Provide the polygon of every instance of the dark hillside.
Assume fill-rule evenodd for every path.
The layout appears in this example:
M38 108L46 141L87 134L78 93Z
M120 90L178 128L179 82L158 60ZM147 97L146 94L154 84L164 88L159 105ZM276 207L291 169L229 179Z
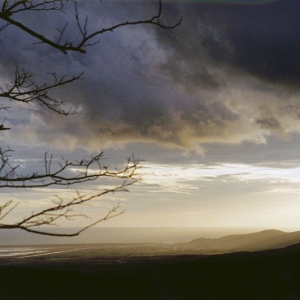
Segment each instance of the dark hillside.
M251 251L259 251L269 249L283 248L293 244L300 243L300 231L288 233L286 232L275 230L265 230L263 231L249 234L231 235L219 238L214 239L202 238L196 239L190 242L186 243L179 243L175 245L179 249L186 249L195 250L201 253L213 253L217 252L222 253L230 252Z
M86 264L76 265L76 270L70 271L70 266L63 267L58 270L53 270L37 265L12 266L0 267L0 287L1 299L5 300L16 299L54 299L58 300L73 299L170 299L174 300L179 299L276 299L300 299L300 244L281 249L256 252L237 253L209 256L198 256L194 255L157 257L154 261L144 257L134 261L121 264L115 263L108 265L93 266L93 271L89 272Z

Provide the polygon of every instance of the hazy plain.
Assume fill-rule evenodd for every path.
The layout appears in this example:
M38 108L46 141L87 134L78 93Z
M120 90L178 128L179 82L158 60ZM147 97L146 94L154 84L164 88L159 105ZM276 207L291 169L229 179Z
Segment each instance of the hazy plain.
M224 228L198 227L122 227L96 227L88 230L77 237L67 238L43 236L27 233L20 230L1 230L0 241L0 245L28 245L51 244L82 244L105 243L175 243L188 242L194 239L201 238L217 238L229 235L252 233L264 230L265 228L255 228L257 227L247 228L223 227ZM57 231L68 232L76 231L76 229L68 228L58 228ZM276 228L286 232L296 231L298 229L290 228Z
M40 245L0 245L0 280L1 298L6 300L25 299L63 300L70 299L106 299L119 300L130 299L180 299L184 300L207 299L283 299L299 299L300 295L299 281L300 277L300 231L288 233L276 230L266 230L260 232L230 235L217 238L207 238L199 236L186 242L172 243L108 243Z

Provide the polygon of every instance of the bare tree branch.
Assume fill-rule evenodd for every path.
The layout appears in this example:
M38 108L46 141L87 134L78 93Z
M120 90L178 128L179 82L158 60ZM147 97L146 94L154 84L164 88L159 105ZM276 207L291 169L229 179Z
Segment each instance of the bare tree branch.
M89 181L94 181L102 177L124 179L130 179L135 176L136 170L140 168L139 160L132 158L128 158L126 165L122 170L114 169L116 170L109 170L107 166L101 164L100 161L103 157L103 152L95 156L93 156L88 160L84 159L80 161L70 162L62 158L63 163L58 163L55 170L51 172L52 160L52 156L48 160L46 151L44 159L44 171L41 175L37 172L27 175L18 174L19 165L14 166L9 163L10 154L13 150L9 149L5 150L0 149L0 188L33 188L55 186L68 186Z
M94 221L73 233L57 233L53 232L36 230L35 227L50 226L58 226L57 221L60 221L61 219L72 220L82 217L89 219L90 217L85 214L80 214L74 213L74 208L80 206L85 205L107 194L122 191L128 192L127 187L135 183L140 179L136 173L140 166L138 160L132 159L128 159L126 166L120 171L116 170L112 171L108 171L107 167L104 167L105 172L101 172L93 176L99 177L102 176L125 179L125 181L120 185L105 189L100 192L87 196L77 191L75 196L71 200L66 201L59 196L56 196L56 200L53 201L53 206L43 209L38 212L34 212L30 215L22 220L22 221L9 224L3 223L3 219L9 215L18 206L19 202L13 204L12 200L8 201L0 206L0 229L20 229L28 232L45 235L56 236L68 236L70 237L78 235L87 229L101 222L113 218L125 212L123 211L116 211L120 208L120 204L116 205L104 216ZM94 162L99 160L96 156L89 161L85 161L71 165L76 166L84 166L87 173L89 167ZM51 162L45 161L45 167L47 172L50 172L50 168ZM68 184L73 184L72 182Z
M143 24L148 24L157 26L164 29L172 29L180 25L182 19L172 25L165 25L161 23L160 19L162 12L162 1L158 0L159 5L157 14L148 19L142 20L121 22L121 23L105 28L97 30L90 34L89 35L87 30L88 22L88 17L85 18L83 24L80 22L78 9L76 1L73 1L75 9L75 16L78 29L82 37L80 42L68 41L62 43L62 36L66 28L64 28L58 32L60 32L60 36L57 42L45 37L34 30L15 20L12 16L23 11L53 11L51 10L63 11L63 0L57 1L44 0L36 3L33 1L14 1L12 5L10 0L8 0L3 3L1 12L0 13L0 18L10 24L17 27L23 31L39 40L39 41L59 50L66 55L70 51L86 53L84 47L95 44L95 42L89 43L90 40L97 36L114 30L121 27Z
M52 155L48 156L48 152L45 153L43 171L29 174L22 174L18 165L11 163L12 150L9 146L6 150L0 148L0 188L14 188L19 189L48 187L53 186L63 186L68 187L73 185L105 178L120 179L125 180L123 183L87 196L77 191L75 196L70 200L66 200L58 195L49 208L42 208L17 222L6 223L7 217L14 213L19 203L9 200L0 206L0 229L19 229L33 233L52 236L76 236L94 225L122 214L124 211L119 211L120 205L116 205L103 216L95 221L91 221L88 225L73 233L61 233L39 230L39 228L47 226L58 226L60 220L75 220L81 217L89 219L88 215L74 212L75 208L88 204L107 194L122 191L128 191L127 187L139 181L137 171L140 167L139 161L133 157L128 159L126 163L120 170L116 169L112 170L101 163L103 152L85 159L70 161L63 158L58 164L54 165ZM0 20L5 22L0 27L0 32L10 25L15 26L23 32L35 38L39 43L43 43L60 51L65 54L72 52L86 53L85 47L94 45L99 42L94 39L102 34L109 32L121 27L143 24L153 25L165 29L171 29L177 27L181 23L182 19L172 25L166 25L161 22L162 9L162 1L158 0L158 8L157 13L148 19L122 22L112 26L89 32L89 21L88 16L81 18L76 0L1 0L4 2L0 6ZM56 99L49 94L52 90L76 81L82 77L82 73L68 78L64 76L59 77L54 73L48 72L52 78L52 83L38 84L35 76L25 69L20 70L16 67L13 80L9 83L0 86L0 99L25 103L37 103L61 115L69 115L77 113L69 109L64 109L64 101ZM62 28L55 29L59 35L55 40L44 36L15 18L23 12L57 12L66 13L65 6L68 1L73 3L75 26L78 30L79 40L69 40L70 36L65 37L68 25L67 21ZM0 131L11 129L4 126L5 119L0 125ZM0 110L8 110L11 108L0 104Z
M52 77L54 81L50 84L45 83L40 85L36 84L33 78L34 76L22 68L21 72L16 66L15 73L15 78L10 84L6 84L5 87L0 87L0 98L7 98L7 99L19 102L28 103L36 102L59 114L66 115L70 115L76 113L76 112L70 110L65 110L61 107L65 104L65 101L55 99L49 95L50 91L56 88L76 81L80 79L83 74L75 75L70 78L65 78L65 76L58 78L56 73L52 73L48 72Z
M113 208L107 212L105 216L95 221L72 233L58 233L33 229L32 228L51 225L53 226L57 226L56 220L57 221L61 219L73 220L79 217L90 218L86 215L73 213L75 206L83 205L106 194L121 191L128 191L127 186L134 184L136 180L129 182L125 181L122 185L109 189L107 189L99 193L89 196L82 195L78 192L70 201L66 202L59 197L57 197L59 201L53 201L54 205L50 208L44 209L36 213L33 213L29 216L24 218L22 221L10 224L0 223L0 229L20 229L29 232L43 235L54 236L60 236L69 237L76 236L91 227L103 221L105 221L120 215L124 213L124 211L116 211L120 208L120 204L113 206ZM1 221L18 206L18 202L12 206L13 201L11 200L0 206L0 221Z
M63 13L63 1L61 0L43 0L42 2L38 3L34 3L34 1L30 0L23 0L13 1L13 3L14 4L10 5L12 2L11 0L5 0L3 3L2 8L2 12L6 11L6 14L10 15L10 16L16 13L24 11L62 11Z

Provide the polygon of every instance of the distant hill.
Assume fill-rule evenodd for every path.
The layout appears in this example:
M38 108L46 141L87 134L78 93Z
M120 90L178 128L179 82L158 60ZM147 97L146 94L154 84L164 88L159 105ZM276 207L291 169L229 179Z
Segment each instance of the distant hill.
M219 238L214 239L206 238L201 238L190 241L192 242L174 244L175 249L195 251L201 253L224 253L228 252L251 251L258 251L272 249L282 248L299 243L300 243L300 231L293 232L289 233L277 230L266 230L255 233L235 235L231 235Z

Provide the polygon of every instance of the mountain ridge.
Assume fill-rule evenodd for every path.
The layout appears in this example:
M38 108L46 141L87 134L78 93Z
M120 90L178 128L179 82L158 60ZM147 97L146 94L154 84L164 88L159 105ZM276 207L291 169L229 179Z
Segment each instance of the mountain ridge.
M267 229L269 230L265 230L253 233L244 234L230 235L218 238L201 238L195 239L189 242L183 243L177 243L173 245L178 249L199 251L201 253L215 252L222 253L230 252L249 251L259 251L271 249L283 248L295 244L300 243L300 231L291 232L287 232L271 229Z

